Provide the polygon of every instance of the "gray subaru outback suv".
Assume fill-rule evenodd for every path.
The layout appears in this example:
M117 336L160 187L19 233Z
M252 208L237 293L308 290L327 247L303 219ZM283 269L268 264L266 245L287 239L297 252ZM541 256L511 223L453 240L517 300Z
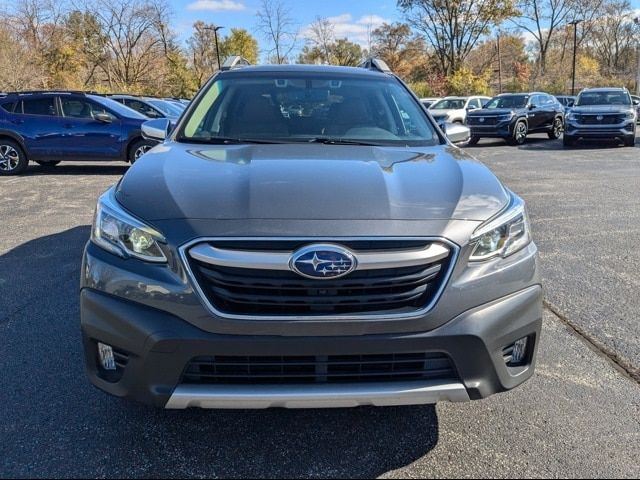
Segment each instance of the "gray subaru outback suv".
M229 69L211 78L170 133L167 120L153 120L145 126L146 135L165 140L132 166L121 181L99 198L91 239L86 246L81 275L81 325L89 379L110 394L166 408L227 408L387 406L481 399L518 386L532 375L541 328L542 290L524 201L510 191L483 165L452 145L408 88L377 61L363 68L312 66L266 66Z

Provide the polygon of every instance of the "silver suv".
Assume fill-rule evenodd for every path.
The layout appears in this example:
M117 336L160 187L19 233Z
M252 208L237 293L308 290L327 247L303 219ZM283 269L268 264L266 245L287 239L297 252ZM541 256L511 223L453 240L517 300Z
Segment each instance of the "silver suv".
M637 115L636 108L628 91L624 88L594 88L583 90L578 96L573 106L566 115L563 141L565 146L572 146L579 140L597 140L608 139L622 141L626 147L633 147L635 143Z
M533 374L542 321L542 291L525 204L482 164L450 144L410 90L380 62L373 61L360 68L291 65L236 68L220 72L204 87L172 130L166 118L147 122L145 135L164 141L134 164L119 182L100 197L81 272L81 324L89 378L96 386L112 394L166 408L347 407L361 405L403 405L480 399L518 386Z

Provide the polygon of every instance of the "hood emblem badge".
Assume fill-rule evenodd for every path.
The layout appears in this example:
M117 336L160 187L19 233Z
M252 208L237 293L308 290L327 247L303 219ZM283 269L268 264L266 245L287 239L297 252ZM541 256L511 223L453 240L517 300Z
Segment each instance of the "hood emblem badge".
M485 122L485 118L484 117L480 117L479 120L482 124L483 123Z
M349 274L355 269L357 264L355 256L347 249L337 245L321 244L305 246L292 254L289 264L290 269L301 276L312 279L334 279L342 277Z
M595 118L599 121L602 121L604 119L603 115L599 115Z

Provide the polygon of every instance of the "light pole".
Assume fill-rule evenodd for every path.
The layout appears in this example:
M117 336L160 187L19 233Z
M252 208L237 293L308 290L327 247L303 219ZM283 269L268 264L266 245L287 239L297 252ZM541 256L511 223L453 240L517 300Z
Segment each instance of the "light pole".
M636 54L637 58L636 73L636 94L640 95L640 41L638 41L636 45ZM635 17L634 20L636 27L640 26L640 17ZM637 32L636 34L636 39L637 37Z
M572 79L572 87L571 94L575 96L575 85L576 63L577 41L577 25L584 20L576 19L568 24L574 26L574 37L573 56Z
M215 45L218 68L220 71L221 67L220 57L219 50L218 37L217 32L226 27L220 26L215 26L213 27L205 27L206 30L212 30L214 33Z

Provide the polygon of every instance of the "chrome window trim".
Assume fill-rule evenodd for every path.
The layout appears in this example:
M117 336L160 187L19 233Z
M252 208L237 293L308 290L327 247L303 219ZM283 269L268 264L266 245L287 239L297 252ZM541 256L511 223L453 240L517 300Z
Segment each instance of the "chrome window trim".
M207 310L215 317L231 320L262 321L320 321L324 320L337 321L370 320L410 320L422 317L433 309L439 300L450 279L458 259L460 247L451 241L440 237L341 237L334 238L320 237L257 237L203 237L194 239L179 247L178 251L183 267L187 273L188 281ZM408 313L382 314L349 314L327 315L243 315L226 313L219 310L211 303L197 281L188 260L188 251L194 246L200 243L221 241L299 241L311 244L329 242L340 245L340 242L359 241L412 241L437 242L450 246L451 260L442 282L430 303L423 308Z

